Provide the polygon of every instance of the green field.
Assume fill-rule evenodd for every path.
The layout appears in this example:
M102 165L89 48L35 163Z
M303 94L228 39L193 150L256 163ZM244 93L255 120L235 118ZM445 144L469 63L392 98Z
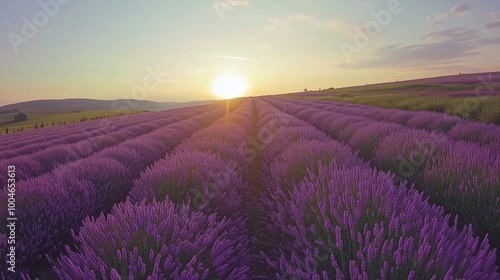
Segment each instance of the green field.
M49 127L58 125L81 122L83 120L88 121L94 118L102 118L115 117L120 115L120 113L109 110L79 110L75 112L73 109L39 109L37 110L23 111L28 117L28 121L18 122L14 122L14 115L18 113L8 113L0 114L0 134L5 135L8 128L8 133L12 133L34 129L37 127L37 129L41 129L43 123L43 127ZM137 114L145 111L131 111L130 114Z
M301 99L334 101L363 104L377 107L415 111L431 111L455 115L467 119L500 125L500 87L498 83L485 84L481 84L486 90L486 85L491 91L487 93L475 94L475 90L479 84L455 84L451 83L443 84L409 83L393 83L391 84L371 85L356 87L333 89L314 92L309 96L305 93L299 93L284 95L288 97ZM469 96L461 96L461 93L469 92Z

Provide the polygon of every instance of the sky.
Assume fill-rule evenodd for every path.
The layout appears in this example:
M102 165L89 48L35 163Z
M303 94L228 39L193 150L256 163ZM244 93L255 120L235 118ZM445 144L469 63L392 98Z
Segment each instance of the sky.
M500 1L485 0L467 1L437 0L355 0L351 1L329 0L212 0L192 1L147 0L141 1L113 0L42 0L38 1L2 0L0 4L0 106L17 102L40 99L83 98L108 99L132 98L159 101L186 101L215 99L210 87L215 78L227 72L238 72L249 81L248 95L263 95L355 85L452 74L494 71L500 70Z

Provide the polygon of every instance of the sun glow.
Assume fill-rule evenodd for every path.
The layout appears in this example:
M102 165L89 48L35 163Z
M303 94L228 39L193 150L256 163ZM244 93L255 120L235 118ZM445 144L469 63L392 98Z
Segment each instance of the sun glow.
M241 75L237 73L227 73L217 77L214 81L212 85L212 90L214 94L218 97L222 99L230 99L240 97L245 94L249 87L248 81Z

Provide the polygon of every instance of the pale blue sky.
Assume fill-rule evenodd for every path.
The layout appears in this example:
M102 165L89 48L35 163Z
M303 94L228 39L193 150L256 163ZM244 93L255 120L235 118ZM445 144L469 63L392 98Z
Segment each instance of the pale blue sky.
M141 86L150 69L157 69L169 75L159 85L149 89L140 97L156 101L181 101L211 99L210 84L218 74L228 71L237 71L248 78L251 95L271 94L329 87L335 87L457 73L500 70L500 2L488 0L466 1L436 0L409 1L385 0L344 1L334 0L296 0L292 1L234 0L172 1L64 0L65 4L50 0L35 1L1 0L0 8L0 105L33 99L78 97L82 98L115 99L129 96L134 87ZM390 4L397 6L398 14L391 14L391 19L368 35L369 41L364 44L356 44L355 40L359 35L355 28L375 27L373 14L388 10ZM39 29L32 34L23 32L26 24L23 18ZM230 2L231 8L219 13L213 6L218 3L222 8ZM47 13L40 3L48 3L54 13L44 18ZM346 57L340 46L351 46L352 53Z

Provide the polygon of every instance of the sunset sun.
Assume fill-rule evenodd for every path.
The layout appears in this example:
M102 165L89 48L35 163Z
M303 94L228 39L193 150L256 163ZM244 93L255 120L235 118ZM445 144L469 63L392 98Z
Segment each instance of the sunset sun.
M222 99L230 99L239 97L244 96L249 87L248 82L245 77L237 73L227 73L217 77L214 81L212 85L212 90L214 94L218 97Z

